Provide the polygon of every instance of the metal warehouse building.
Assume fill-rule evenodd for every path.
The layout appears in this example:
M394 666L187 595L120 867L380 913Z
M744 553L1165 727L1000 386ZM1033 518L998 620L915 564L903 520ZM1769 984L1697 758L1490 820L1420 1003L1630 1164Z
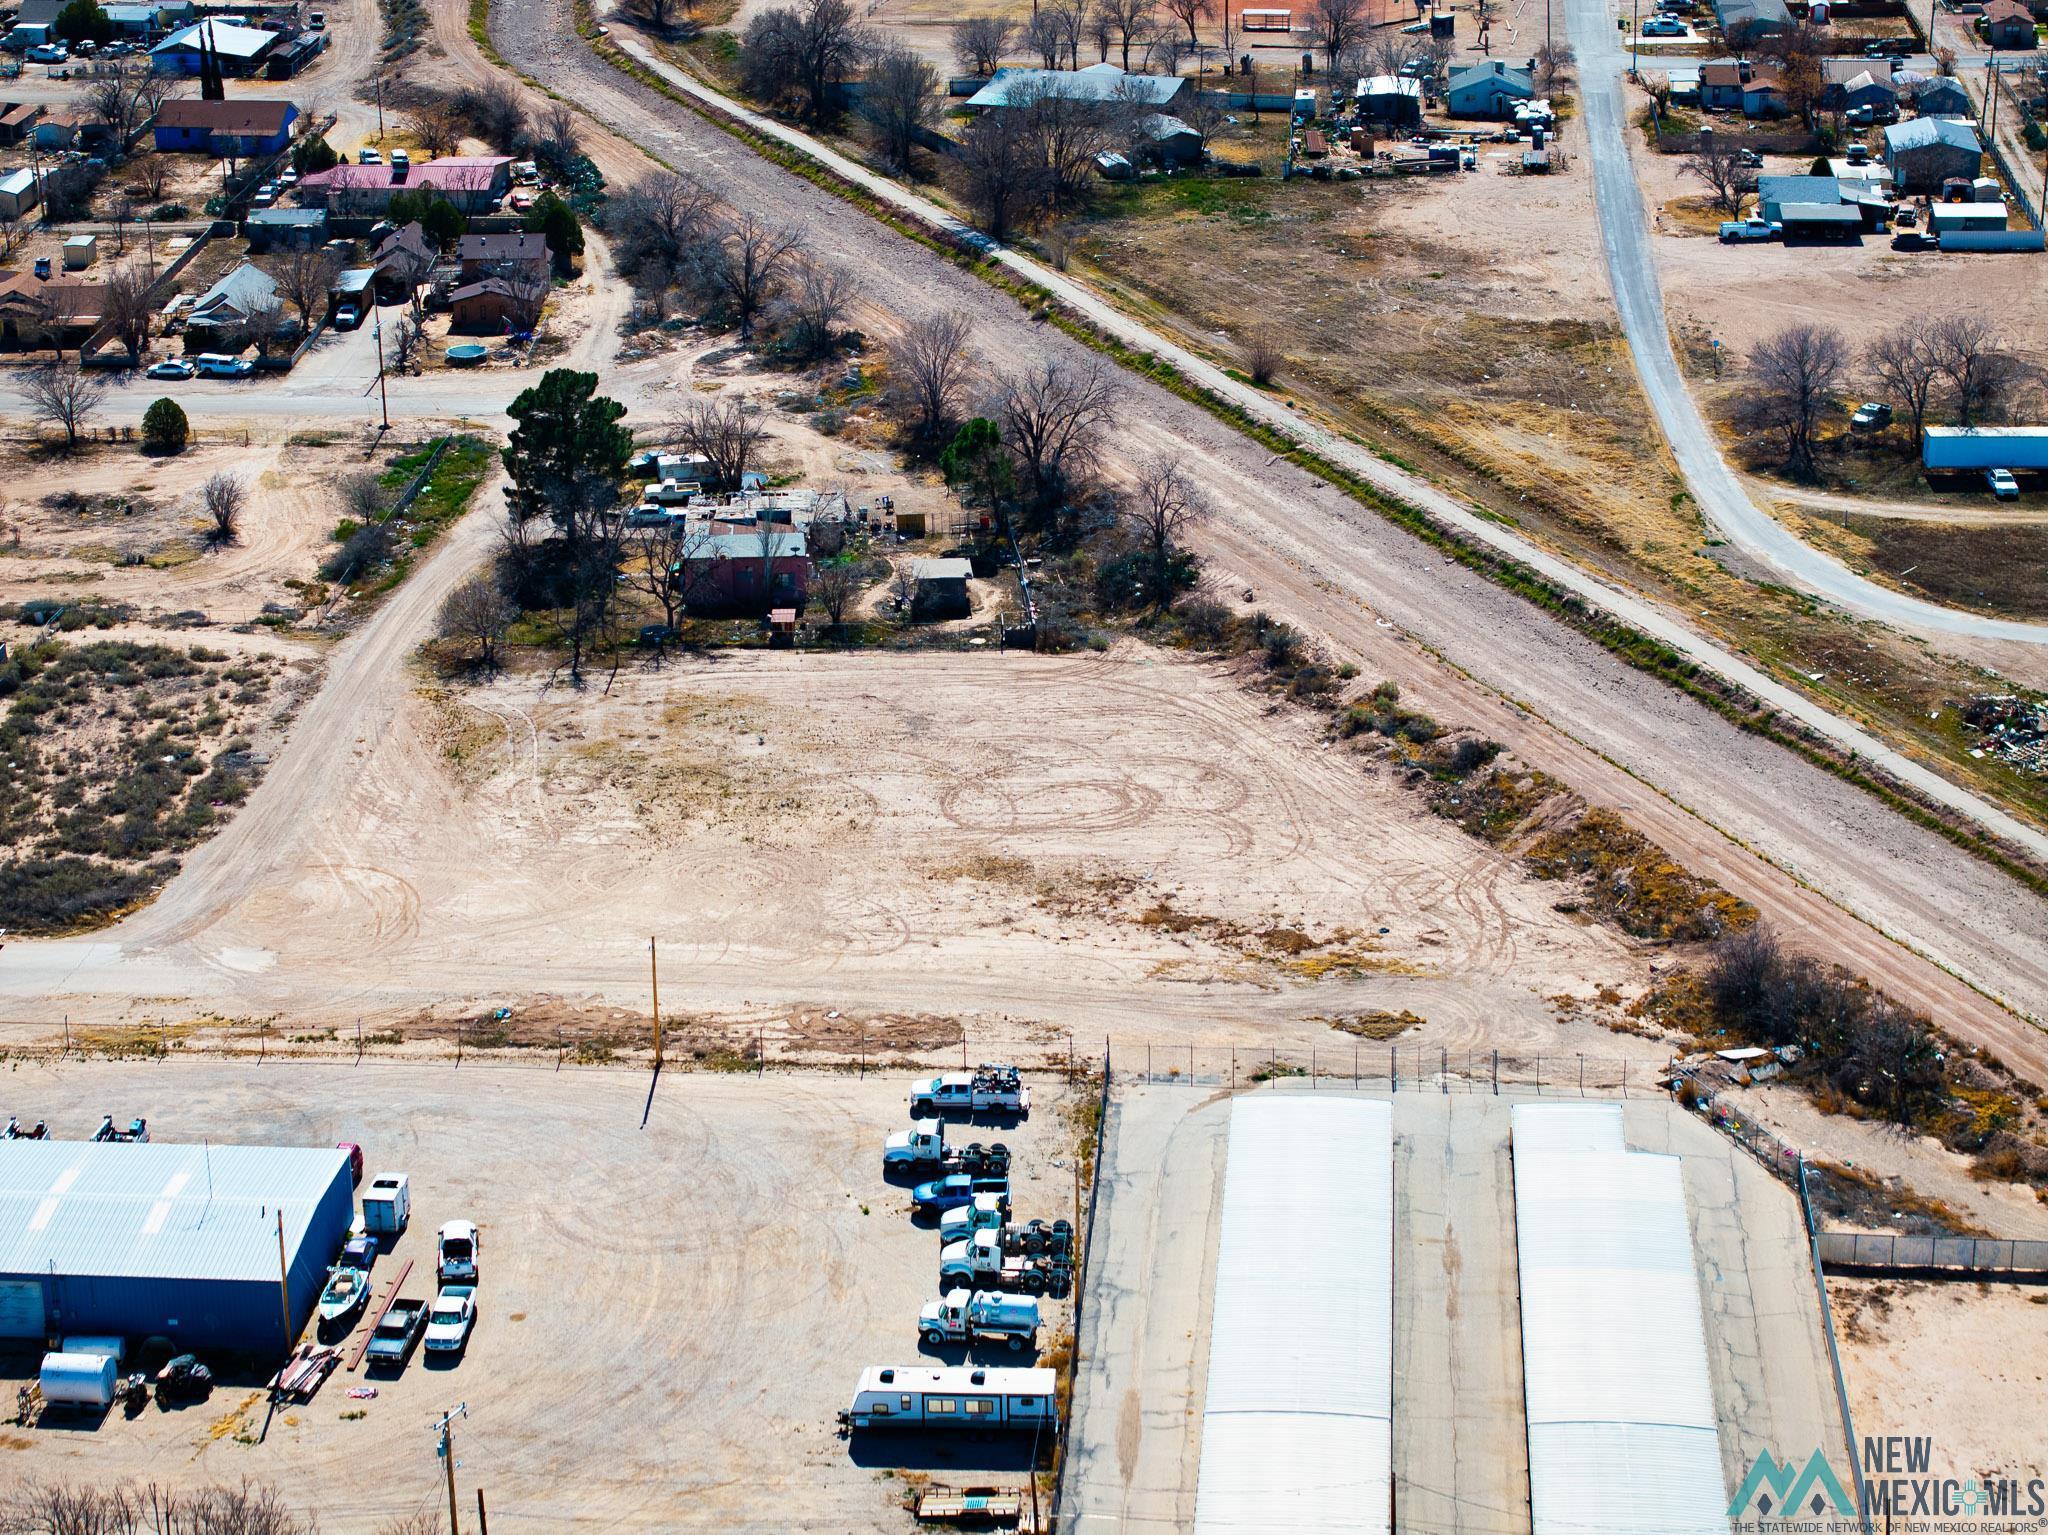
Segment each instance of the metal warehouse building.
M41 1339L67 1334L163 1335L187 1347L262 1352L288 1347L280 1289L282 1255L294 1339L309 1316L353 1217L353 1186L347 1152L323 1149L14 1140L0 1143L0 1338Z

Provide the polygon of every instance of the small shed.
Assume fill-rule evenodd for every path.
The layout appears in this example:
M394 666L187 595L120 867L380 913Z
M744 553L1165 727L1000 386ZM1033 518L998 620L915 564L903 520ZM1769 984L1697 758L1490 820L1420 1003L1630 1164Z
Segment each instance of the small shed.
M1201 160L1204 150L1202 134L1183 120L1169 114L1154 113L1142 118L1137 127L1147 157L1163 164L1175 166L1194 164Z
M62 248L64 270L70 271L84 270L94 265L97 259L97 237L89 234L80 234L65 238Z
M1971 231L2003 231L2007 225L2007 211L2002 201L1996 203L1972 202L1934 204L1929 208L1928 229L1933 235Z
M34 172L28 168L20 168L0 174L0 218L19 220L35 207L40 200L40 187Z
M1359 119L1401 128L1419 127L1422 119L1423 91L1420 81L1392 75L1378 75L1359 81L1354 106Z
M450 295L451 324L454 329L469 333L497 334L503 332L510 322L515 302L514 286L509 280L496 277L488 277L456 287Z
M326 242L329 217L324 209L292 209L271 207L251 211L244 221L243 230L252 254L281 249L311 249Z
M2017 0L1990 0L1984 7L1978 23L1988 43L1995 49L2031 50L2036 47L2036 31L2032 12Z
M962 557L921 558L912 563L913 584L912 616L922 621L970 616L972 608L967 586L972 574L971 561Z

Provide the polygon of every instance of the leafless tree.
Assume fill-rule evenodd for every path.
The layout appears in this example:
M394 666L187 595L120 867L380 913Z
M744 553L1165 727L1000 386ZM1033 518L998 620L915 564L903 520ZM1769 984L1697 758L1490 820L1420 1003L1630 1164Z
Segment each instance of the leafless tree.
M831 88L851 76L872 46L872 39L851 0L799 0L796 5L763 12L750 22L742 39L741 68L750 90L768 102L796 99L805 118L823 122L832 112Z
M1150 596L1154 605L1162 608L1172 601L1175 590L1175 564L1183 556L1182 541L1190 528L1209 514L1208 503L1178 457L1158 454L1140 463L1131 491L1123 498L1119 515L1126 532L1145 552L1150 569Z
M678 173L659 169L608 200L603 207L604 226L612 241L615 260L627 275L649 277L656 286L670 286L681 280L700 256L710 229L714 200L702 183Z
M527 136L529 129L529 113L522 94L505 75L492 71L482 82L459 89L454 98L454 107L466 121L472 134L501 152L511 153Z
M664 625L670 632L679 628L689 595L691 555L704 537L694 532L679 541L668 528L636 529L627 540L625 578L631 586L657 604L664 614Z
M1099 433L1110 423L1118 395L1111 373L1101 358L1092 355L1078 367L1055 359L1036 363L1001 380L998 407L1005 442L1017 457L1020 485L1028 505L1041 513L1054 507L1092 463Z
M978 226L997 240L1006 239L1016 224L1041 200L1042 161L1019 113L1006 110L982 113L969 124L948 167L956 192L961 196Z
M536 273L531 266L514 266L499 277L506 287L506 318L508 326L515 333L530 332L538 326L544 312L547 299L552 290L551 282L544 274Z
M977 77L991 76L1000 67L1016 36L1016 22L1006 17L990 16L967 19L954 25L950 34L955 61L964 72Z
M107 384L75 367L60 363L29 369L21 380L21 393L32 417L41 424L63 430L65 452L75 451L106 393Z
M1817 431L1845 380L1849 359L1849 347L1839 330L1803 323L1791 326L1757 344L1748 367L1750 386L1737 402L1736 421L1742 429L1776 439L1781 445L1787 470L1798 477L1811 477L1815 470Z
M836 271L813 263L805 264L780 308L782 340L796 360L809 361L828 356L839 341L839 329L855 296L853 285Z
M1284 352L1278 339L1273 333L1265 330L1255 330L1245 336L1240 346L1247 374L1255 384L1265 388L1272 384L1285 362Z
M253 306L241 328L244 345L254 345L260 358L267 358L284 338L287 327L285 305L273 298Z
M694 21L697 8L696 0L622 0L618 13L626 19L652 32L663 35L694 30Z
M410 313L401 313L391 329L391 368L401 374L413 372L422 351L424 338L421 325Z
M1208 19L1213 13L1215 0L1161 0L1161 7L1168 16L1186 28L1188 44L1191 51L1199 47L1197 24ZM1352 0L1355 9L1357 0Z
M1142 46L1142 40L1150 35L1157 24L1155 0L1097 0L1097 15L1113 29L1121 51L1121 67L1128 73L1131 69L1133 45Z
M749 210L735 220L718 246L717 257L711 264L710 278L732 309L743 340L750 339L756 318L779 291L788 265L802 249L804 235L800 227L772 225Z
M336 491L343 516L360 526L382 521L391 509L391 495L376 473L366 470L358 470L345 475L337 482Z
M19 218L12 213L0 212L0 260L12 256L21 237L21 227Z
M200 498L209 522L208 539L215 544L233 543L238 535L239 522L247 503L247 488L245 482L233 472L221 471L210 476L201 487Z
M1085 37L1090 0L1040 0L1041 13L1050 18L1057 34L1060 47L1064 52L1068 69L1078 69L1081 45Z
M1037 161L1038 175L1027 188L1038 193L1042 205L1057 213L1071 208L1083 201L1097 182L1097 155L1130 142L1132 126L1143 113L1143 105L1132 98L1105 103L1058 90L1025 88L1013 94L1014 105L1003 115L1015 117Z
M303 333L310 334L316 314L325 308L337 269L333 255L324 248L300 248L288 251L271 266L271 274L276 283L278 292L297 316Z
M97 76L82 94L81 103L93 116L107 123L114 142L124 154L131 136L152 118L173 92L177 77L154 73L147 64L121 62L108 73Z
M758 409L739 399L702 399L690 402L670 425L668 438L686 451L710 461L719 486L737 490L752 457L764 437Z
M440 616L440 631L443 637L471 643L474 647L473 663L488 671L495 671L498 659L497 650L517 613L496 582L481 574L468 578L454 589L444 602Z
M860 109L871 125L878 146L889 163L902 170L911 170L919 136L931 127L937 118L939 81L936 70L920 56L902 45L893 45L878 51L868 69L866 90L860 100Z
M1035 8L1030 20L1022 25L1019 38L1038 56L1042 67L1048 70L1058 69L1063 40L1058 22L1048 9L1042 5Z
M1994 406L2016 380L2020 371L2014 358L2002 349L2002 340L1995 327L1978 313L1956 313L1934 322L1928 337L1939 369L1949 388L1949 396L1960 426L1970 426Z
M1115 23L1104 7L1098 4L1091 6L1088 17L1087 32L1089 39L1095 46L1099 62L1107 63L1110 49L1116 40Z
M1576 63L1575 51L1569 44L1554 42L1539 46L1534 56L1534 82L1540 95L1553 98L1561 96L1571 79Z
M1731 216L1739 212L1744 198L1756 190L1758 179L1756 169L1744 164L1739 146L1717 134L1702 137L1698 148L1680 161L1681 173L1706 183L1715 207Z
M1176 30L1170 28L1151 33L1146 45L1146 67L1152 71L1167 76L1178 76L1185 60L1192 50L1185 38Z
M136 364L147 344L154 311L148 295L150 283L148 276L131 265L122 266L111 273L103 286L102 323L125 348L131 366Z
M789 524L772 521L764 515L757 519L754 531L755 544L759 561L760 594L764 608L773 605L775 591L775 563L798 545L794 528Z
M909 325L889 349L889 370L907 407L911 438L929 447L935 445L957 415L958 404L971 372L967 344L973 327L965 316L956 312L936 313Z
M1300 28L1307 45L1321 50L1325 54L1326 68L1334 70L1339 57L1348 51L1363 35L1366 23L1362 0L1315 0L1306 9L1306 20Z
M835 635L843 633L846 616L859 594L862 584L857 567L849 560L836 560L819 564L813 571L808 588L808 599L823 610Z
M453 154L464 137L464 124L449 104L436 99L413 111L406 119L407 126L419 149L431 159Z
M1924 320L1909 320L1877 336L1864 349L1863 360L1876 384L1876 392L1910 421L1913 443L1921 441L1935 390L1942 376L1942 357Z

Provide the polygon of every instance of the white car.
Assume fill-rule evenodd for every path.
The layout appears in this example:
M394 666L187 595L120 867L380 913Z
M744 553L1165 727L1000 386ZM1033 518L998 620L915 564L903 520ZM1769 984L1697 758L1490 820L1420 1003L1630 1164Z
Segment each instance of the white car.
M24 56L27 61L49 64L60 64L69 60L69 50L60 44L41 44L29 48Z
M203 376L225 378L244 378L252 375L255 370L254 364L248 360L225 354L201 354L197 360L197 370Z
M166 359L151 365L146 371L146 376L151 379L168 380L183 380L192 378L196 370L191 362L180 359Z
M2002 468L1993 468L1986 471L1986 479L1990 489L1997 499L2016 499L2019 494L2019 487L2016 479L2009 470Z
M474 1285L449 1285L441 1289L429 1313L423 1343L426 1351L440 1353L460 1352L465 1346L475 1321Z
M1650 37L1666 37L1681 38L1689 35L1689 30L1685 23L1675 18L1666 16L1652 18L1642 25L1642 35Z
M376 166L384 164L381 152L374 148L361 148L358 153L358 161L359 165Z

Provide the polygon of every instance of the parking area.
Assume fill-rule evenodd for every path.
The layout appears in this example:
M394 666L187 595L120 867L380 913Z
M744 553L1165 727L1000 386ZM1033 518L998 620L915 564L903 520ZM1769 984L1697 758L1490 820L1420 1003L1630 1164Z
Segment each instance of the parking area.
M205 1405L0 1431L7 1476L102 1484L128 1478L185 1487L247 1478L272 1485L329 1531L368 1531L446 1497L431 1421L459 1403L457 1487L466 1510L481 1486L497 1529L865 1530L906 1524L898 1465L921 1465L935 1476L1012 1465L1003 1443L846 1443L834 1422L866 1365L959 1362L961 1351L921 1346L916 1314L935 1295L939 1240L928 1221L912 1221L907 1186L882 1176L882 1137L907 1123L907 1077L665 1073L643 1131L647 1076L620 1070L504 1066L173 1062L23 1066L7 1075L3 1112L82 1140L105 1115L147 1118L153 1140L363 1146L368 1177L399 1170L411 1176L412 1226L376 1265L379 1278L412 1259L406 1296L431 1297L435 1231L445 1220L473 1219L481 1226L478 1324L465 1355L451 1365L418 1354L397 1377L336 1372L310 1403L267 1415L256 1373L232 1368ZM1006 1142L1019 1218L1066 1216L1073 1200L1069 1134L1058 1081L1036 1080L1032 1118L957 1136ZM0 1355L0 1392L32 1378L34 1354ZM1048 1345L1064 1324L1069 1304L1046 1302ZM991 1364L1031 1361L999 1345L984 1354Z
M1081 1362L1061 1512L1068 1528L1094 1535L1188 1528L1192 1521L1231 1095L1165 1085L1119 1089L1110 1115L1092 1268L1079 1343ZM1499 1534L1530 1529L1509 1114L1513 1096L1394 1095L1394 1442L1395 1528ZM1701 1121L1659 1098L1628 1101L1625 1117L1630 1148L1681 1156L1707 1331L1725 1481L1735 1488L1760 1449L1844 1443L1795 1199L1786 1188Z

